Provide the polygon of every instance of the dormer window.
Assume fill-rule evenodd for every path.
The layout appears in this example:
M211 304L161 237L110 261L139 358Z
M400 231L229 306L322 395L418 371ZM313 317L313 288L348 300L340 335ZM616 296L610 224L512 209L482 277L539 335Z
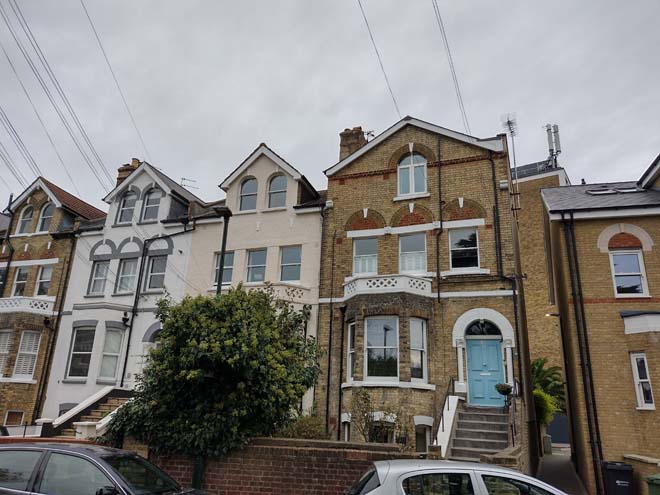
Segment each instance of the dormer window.
M151 189L147 194L144 199L143 203L142 220L144 222L151 221L155 221L158 219L158 215L159 207L161 199L161 192L157 189Z
M47 203L42 209L40 214L38 226L38 232L47 232L49 231L54 211L54 205L51 203Z
M427 193L426 178L427 161L424 156L418 153L412 153L405 156L399 161L398 168L398 195L400 196Z
M22 234L27 233L30 227L33 215L34 209L32 206L28 206L23 209L20 217L17 229L17 234Z
M245 211L256 210L257 196L257 180L253 178L248 178L241 184L240 193L240 200L239 211Z
M283 175L277 175L271 179L268 192L268 207L273 208L284 207L286 204L287 178Z
M117 224L124 224L132 222L135 206L137 199L137 195L133 192L128 192L121 199L117 216Z

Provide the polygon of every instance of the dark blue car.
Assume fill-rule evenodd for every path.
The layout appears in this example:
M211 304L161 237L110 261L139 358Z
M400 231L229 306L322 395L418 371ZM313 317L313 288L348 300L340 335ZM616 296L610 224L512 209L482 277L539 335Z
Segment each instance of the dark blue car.
M183 490L180 485L158 468L140 456L121 450L96 445L56 443L18 443L0 445L0 494L59 495L167 495L176 494L203 495L204 492L197 490Z

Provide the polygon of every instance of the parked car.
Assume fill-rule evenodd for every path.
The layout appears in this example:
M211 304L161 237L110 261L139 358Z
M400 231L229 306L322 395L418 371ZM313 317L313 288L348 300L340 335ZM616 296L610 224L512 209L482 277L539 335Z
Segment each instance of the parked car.
M378 461L347 491L345 495L503 495L566 495L565 493L536 479L513 470L485 464L464 462L421 460L405 460Z
M0 494L57 495L171 495L175 494L204 495L204 492L197 490L182 490L181 486L165 473L148 461L137 455L122 450L89 444L45 443L18 443L0 445Z

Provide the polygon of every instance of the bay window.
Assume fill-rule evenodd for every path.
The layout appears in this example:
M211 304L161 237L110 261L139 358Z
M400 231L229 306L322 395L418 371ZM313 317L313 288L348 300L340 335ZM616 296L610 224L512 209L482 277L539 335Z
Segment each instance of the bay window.
M427 369L427 340L426 321L418 318L410 318L410 363L411 381L421 381L426 382L428 374Z
M222 285L227 285L231 284L233 272L234 254L233 250L225 253L224 260L224 266L222 270ZM217 286L219 274L220 274L220 253L216 253L215 258L215 265L214 286Z
M87 377L91 360L95 330L92 328L75 328L74 334L69 362L68 377Z
M21 379L27 379L31 380L33 376L38 354L41 333L36 331L24 331L22 334L14 369L13 377Z
M11 340L12 330L2 330L0 333L0 377L4 375L4 370L6 366L9 355L10 348L11 344Z
M425 273L427 268L426 243L426 236L424 232L410 235L400 236L399 241L399 267L400 273L414 273L421 274Z
M256 250L248 251L248 262L247 281L256 283L265 282L265 275L267 255L267 249L260 249Z
M123 334L122 330L114 329L108 329L106 331L104 344L99 375L100 378L111 379L116 379L117 367L121 350L121 346Z
M359 275L376 274L378 269L378 253L377 255L378 242L376 238L361 238L353 240L353 275Z
M398 381L398 362L399 358L398 339L398 319L395 317L370 317L365 320L366 335L365 342L365 371L364 375L366 380L373 379Z
M280 269L280 281L300 281L301 263L301 246L289 246L281 248Z
M347 381L349 382L353 381L354 378L356 358L355 349L355 330L356 326L355 322L348 323L347 355Z

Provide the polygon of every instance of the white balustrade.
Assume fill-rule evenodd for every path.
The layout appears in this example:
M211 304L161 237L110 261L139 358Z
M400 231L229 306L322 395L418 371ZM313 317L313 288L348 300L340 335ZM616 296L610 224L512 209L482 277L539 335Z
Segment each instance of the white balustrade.
M432 294L432 285L430 280L423 278L410 275L387 275L383 276L372 276L358 277L351 280L344 284L344 299L363 294L377 294L397 292L403 292L430 297Z
M24 312L47 315L51 315L53 312L55 299L48 299L28 297L9 297L7 298L0 298L0 313L17 312Z

